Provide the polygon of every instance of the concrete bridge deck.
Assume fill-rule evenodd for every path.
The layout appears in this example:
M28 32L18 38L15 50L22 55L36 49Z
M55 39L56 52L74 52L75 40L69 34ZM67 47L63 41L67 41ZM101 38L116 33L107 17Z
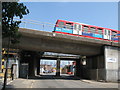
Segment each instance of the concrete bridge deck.
M24 28L20 28L19 31L22 35L21 40L20 38L20 43L15 45L11 45L11 47L16 48L25 49L23 50L37 51L50 52L65 53L69 54L86 55L86 56L102 54L102 49L104 45L115 46L119 47L118 43L113 42L109 41L98 40L92 39L86 37L82 37L67 35L51 32L41 31L29 29ZM7 44L5 39L3 39L3 46L4 48Z

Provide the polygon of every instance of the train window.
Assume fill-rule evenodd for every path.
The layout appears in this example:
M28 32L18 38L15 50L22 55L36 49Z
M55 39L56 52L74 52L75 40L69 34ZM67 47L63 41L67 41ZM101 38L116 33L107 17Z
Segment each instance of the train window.
M108 30L108 35L110 35L110 30Z
M90 27L90 29L91 33L95 33L96 32L96 28L94 27Z
M77 24L74 24L74 30L81 30L81 25Z
M66 23L66 26L64 26L68 29L72 29L72 23Z
M58 25L59 28L63 28L64 26L64 22L59 22Z
M104 33L106 36L107 34L107 30L105 28Z
M88 32L89 28L88 26L83 26L83 28L84 32Z
M113 31L112 32L112 37L113 37L117 36L117 32Z
M104 29L104 35L110 35L110 30L106 29Z
M74 30L77 30L77 24L74 24Z
M83 25L79 25L78 29L79 28L80 31L82 26Z
M104 29L98 28L97 27L98 33L98 34L102 34L102 30Z

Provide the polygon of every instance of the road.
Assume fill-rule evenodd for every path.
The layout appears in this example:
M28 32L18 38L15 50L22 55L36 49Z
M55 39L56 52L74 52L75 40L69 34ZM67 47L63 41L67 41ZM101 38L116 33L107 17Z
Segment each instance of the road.
M60 77L56 77L52 75L49 75L45 74L47 75L42 75L36 78L27 79L23 79L19 78L20 79L12 80L14 81L7 85L7 88L118 88L118 84L117 83L99 82L88 80L86 80L75 78L72 76L66 76L64 75Z

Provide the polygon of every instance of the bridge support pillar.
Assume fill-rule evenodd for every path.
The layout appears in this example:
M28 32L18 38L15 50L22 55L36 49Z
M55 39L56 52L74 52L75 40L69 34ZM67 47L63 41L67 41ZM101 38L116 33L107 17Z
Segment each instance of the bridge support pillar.
M29 62L29 77L33 77L37 75L39 75L40 71L40 57L35 54L37 53L35 53L31 55L31 60Z
M119 58L120 54L120 48L116 47L108 46L104 46L103 53L104 54L94 56L90 56L86 58L87 61L86 70L84 74L84 77L90 79L94 80L98 80L99 82L99 80L110 81L114 82L118 81L118 76L120 72L117 72L120 70L118 70L120 63L118 62L120 62Z
M57 63L55 64L57 64L56 71L56 76L60 76L60 59L57 59Z
M29 77L33 77L37 75L39 75L40 72L40 54L38 52L34 52L34 51L21 51L21 60L20 60L20 64L27 63L28 66L27 69L26 68L23 68L24 73L27 73L27 74ZM22 75L22 74L20 74L20 75L25 77L26 75ZM21 70L20 73L23 73ZM21 68L21 67L20 67ZM26 70L25 69L26 69ZM25 70L25 71L24 70Z
M76 72L75 70L75 76L80 77L81 77L81 60L76 60L76 70L75 68Z
M105 46L104 48L104 52L105 64L105 77L106 81L116 81L114 82L118 81L118 76L120 72L119 73L120 62L119 64L120 60L120 48L116 47L109 46Z
M38 58L37 61L37 75L40 75L40 58Z
M105 80L105 71L104 67L105 69L105 64L104 55L95 55L97 56L92 56L86 57L86 64L84 72L83 78L85 78L93 80Z

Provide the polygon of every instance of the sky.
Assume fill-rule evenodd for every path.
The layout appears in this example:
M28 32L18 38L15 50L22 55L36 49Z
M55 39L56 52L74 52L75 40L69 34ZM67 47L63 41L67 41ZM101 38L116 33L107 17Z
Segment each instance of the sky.
M26 2L119 2L119 0L19 0L17 1Z
M24 5L26 5L30 12L28 15L24 16L24 20L25 19L35 20L41 22L46 22L50 23L55 24L58 19L60 19L70 21L76 22L83 23L91 25L93 25L108 28L114 29L118 30L118 3L116 2L24 2L23 1ZM53 28L49 29L51 30L43 29L46 31L53 31ZM35 28L35 26L32 27ZM30 26L32 26L31 24Z

